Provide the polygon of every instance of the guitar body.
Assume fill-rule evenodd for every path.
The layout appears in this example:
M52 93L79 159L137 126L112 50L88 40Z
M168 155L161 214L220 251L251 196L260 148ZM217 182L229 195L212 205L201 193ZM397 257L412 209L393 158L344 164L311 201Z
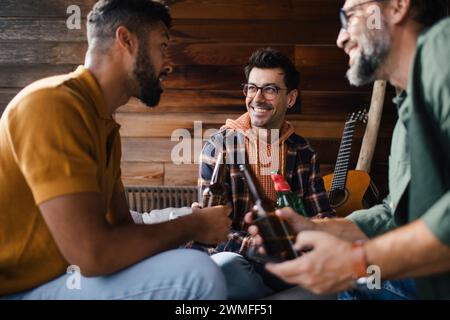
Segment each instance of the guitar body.
M367 172L355 170L348 171L345 187L345 190L335 190L333 195L329 197L331 207L335 210L337 217L344 217L357 210L368 208L376 204L378 196L378 192L372 182L370 177ZM329 193L331 189L334 174L330 174L323 177L326 191Z

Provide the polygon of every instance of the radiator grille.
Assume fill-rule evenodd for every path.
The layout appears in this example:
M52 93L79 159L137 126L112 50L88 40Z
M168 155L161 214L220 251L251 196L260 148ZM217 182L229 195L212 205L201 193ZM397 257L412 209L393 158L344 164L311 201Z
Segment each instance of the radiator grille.
M154 209L163 209L169 207L178 207L191 206L192 203L197 201L197 197L198 193L197 186L125 186L125 194L130 210L141 212L148 212Z

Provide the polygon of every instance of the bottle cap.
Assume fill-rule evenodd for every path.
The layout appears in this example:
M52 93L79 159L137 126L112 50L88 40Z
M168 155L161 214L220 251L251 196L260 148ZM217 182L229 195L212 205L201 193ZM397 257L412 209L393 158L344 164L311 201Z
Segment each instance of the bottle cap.
M274 183L274 187L276 192L290 192L291 190L290 186L289 185L285 180L281 174L276 173L272 173L271 176L272 180Z

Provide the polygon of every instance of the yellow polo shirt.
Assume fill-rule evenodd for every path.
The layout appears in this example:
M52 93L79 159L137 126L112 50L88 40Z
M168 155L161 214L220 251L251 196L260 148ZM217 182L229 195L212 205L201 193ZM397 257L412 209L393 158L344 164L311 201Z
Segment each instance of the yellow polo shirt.
M40 212L38 205L50 199L64 195L83 192L97 192L102 194L106 214L109 210L112 195L114 191L124 192L120 177L120 160L121 156L119 126L108 113L107 107L100 86L88 70L81 66L75 72L65 75L47 78L36 82L25 88L10 102L0 120L0 295L10 294L33 288L49 281L65 273L68 265L55 243Z

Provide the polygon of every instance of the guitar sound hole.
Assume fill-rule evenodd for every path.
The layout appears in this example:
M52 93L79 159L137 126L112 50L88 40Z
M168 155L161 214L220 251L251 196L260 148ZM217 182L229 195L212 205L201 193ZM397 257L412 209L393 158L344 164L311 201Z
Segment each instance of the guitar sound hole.
M347 201L348 197L348 192L345 188L345 190L335 190L330 193L330 197L329 198L331 207L334 208L340 207L342 205Z

